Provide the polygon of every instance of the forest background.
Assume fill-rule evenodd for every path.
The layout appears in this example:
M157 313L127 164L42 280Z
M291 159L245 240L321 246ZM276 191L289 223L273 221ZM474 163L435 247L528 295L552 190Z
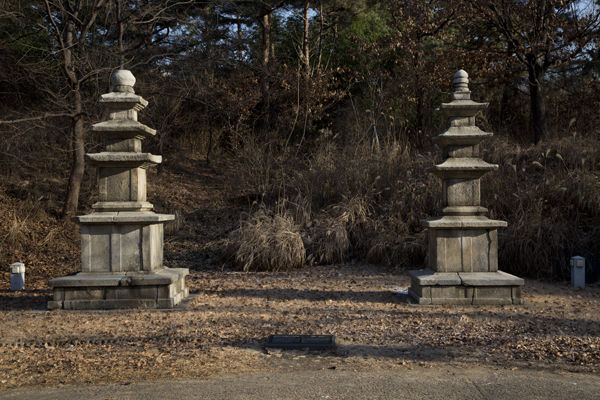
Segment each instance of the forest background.
M460 68L469 72L474 99L491 103L477 125L496 135L483 144L483 159L500 167L483 178L482 201L493 217L510 223L500 234L500 268L524 277L563 279L568 276L568 258L578 254L588 258L590 279L600 276L600 1L537 0L452 0L328 1L54 0L34 1L0 0L0 266L23 260L28 266L28 275L41 281L78 269L79 232L69 216L89 211L97 195L95 171L85 165L84 153L100 151L102 144L86 128L104 117L96 98L109 90L108 77L116 68L130 69L137 78L136 91L151 103L139 118L159 133L144 143L145 150L163 156L163 165L149 177L149 195L157 210L177 215L166 231L166 262L199 268L205 265L231 265L246 270L278 270L309 265L348 262L386 264L402 268L422 267L425 255L425 235L420 220L440 213L441 183L425 171L441 157L431 138L443 132L447 123L436 109L450 97L452 74Z

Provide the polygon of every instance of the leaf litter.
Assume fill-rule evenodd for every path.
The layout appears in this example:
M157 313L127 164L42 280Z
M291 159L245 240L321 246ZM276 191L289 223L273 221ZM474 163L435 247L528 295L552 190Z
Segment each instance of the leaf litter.
M0 383L0 390L26 385L56 386L61 384L124 383L140 380L206 378L223 375L315 369L360 370L397 369L446 364L491 366L509 369L530 368L577 372L597 373L600 359L600 286L590 286L583 291L561 284L527 281L522 293L526 304L522 306L419 306L407 304L397 288L409 286L408 278L404 271L368 265L337 265L282 272L243 272L212 269L191 272L188 282L193 295L186 307L174 310L44 311L44 304L51 297L48 290L15 293L4 291L0 299ZM269 334L335 334L337 346L334 351L277 351L263 349L264 341Z

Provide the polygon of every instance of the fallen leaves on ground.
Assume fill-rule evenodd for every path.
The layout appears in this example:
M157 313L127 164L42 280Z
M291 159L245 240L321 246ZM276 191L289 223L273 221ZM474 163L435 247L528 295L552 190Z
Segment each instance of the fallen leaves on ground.
M157 379L205 378L218 375L311 369L365 370L404 368L442 363L490 365L506 368L540 368L564 371L597 372L600 359L600 315L596 312L600 302L600 287L588 287L584 292L565 285L528 281L523 291L526 304L522 306L418 306L407 304L395 289L408 286L408 278L404 272L382 267L341 265L278 273L247 273L217 270L193 271L187 281L194 295L185 308L173 310L69 311L43 311L51 292L44 290L16 293L4 291L0 294L0 350L0 389L37 384L51 386L66 383L109 383ZM332 352L265 351L262 346L267 335L276 334L331 334L336 336L337 348Z

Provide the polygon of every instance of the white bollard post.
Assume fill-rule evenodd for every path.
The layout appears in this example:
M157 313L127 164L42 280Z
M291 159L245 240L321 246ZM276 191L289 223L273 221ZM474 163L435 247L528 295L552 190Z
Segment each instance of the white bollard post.
M25 290L25 264L17 262L10 265L10 290L12 291Z
M570 259L571 271L571 283L573 287L585 288L585 258L580 256L575 256Z

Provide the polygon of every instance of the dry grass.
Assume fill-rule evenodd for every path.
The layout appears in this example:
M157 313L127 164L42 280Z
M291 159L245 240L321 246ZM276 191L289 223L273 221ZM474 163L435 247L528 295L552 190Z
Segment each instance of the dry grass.
M425 166L434 162L428 157L413 157L399 145L389 145L380 152L374 154L368 145L340 147L331 142L322 142L312 155L302 161L291 152L283 152L277 156L267 154L269 149L257 147L251 140L248 152L255 155L255 159L249 163L247 157L239 158L234 181L242 175L259 177L254 187L248 179L244 189L250 201L259 202L262 206L292 216L303 239L307 253L306 262L311 265L333 264L351 259L394 265L411 266L420 265L424 258L424 245L415 238L422 238L420 219L434 214L438 203L436 190L438 186L425 172Z
M488 144L486 159L500 165L499 171L487 176L483 183L484 203L489 206L492 216L509 222L508 228L501 231L499 255L500 266L505 270L532 277L557 278L566 278L569 272L568 259L574 255L583 255L593 266L600 262L600 190L598 175L600 164L600 149L597 139L565 138L541 145L522 148L502 139L496 139Z
M437 148L411 152L396 143L383 143L380 152L373 152L369 143L345 143L329 137L306 145L306 154L291 146L286 149L254 138L236 150L237 158L206 166L202 158L189 156L169 159L161 176L149 176L149 194L158 211L176 214L176 220L166 227L166 262L183 263L190 267L221 262L249 269L282 269L347 261L366 262L410 268L423 266L426 246L421 220L439 214L441 195L440 181L425 171L441 157ZM482 183L482 202L489 210L489 217L508 221L509 227L500 231L500 268L521 276L564 279L568 277L568 259L575 254L585 256L593 270L587 278L600 278L600 140L598 134L550 140L539 146L525 146L505 137L495 137L483 143L484 160L500 165L499 170L486 175ZM4 266L19 260L50 277L63 274L49 269L76 270L79 264L77 227L56 218L61 193L51 188L65 186L62 181L38 174L38 180L13 177L4 182L0 191L0 238L8 245L0 247L0 260ZM89 175L84 185L82 213L94 202L94 179ZM249 215L239 221L241 211Z
M292 219L286 215L274 215L264 210L260 210L241 223L241 227L230 236L231 240L229 247L234 260L245 271L259 271L263 270L274 271L284 270L302 267L305 263L306 253L302 239L296 228Z
M50 215L41 202L32 201L28 199L16 199L10 195L12 187L10 183L5 181L0 187L5 190L0 190L0 244L0 289L8 288L9 274L7 266L15 262L24 262L26 267L26 284L28 288L42 289L46 287L45 282L56 275L72 272L78 267L79 237L72 223L60 220L55 216Z
M247 157L238 160L243 175L259 177L253 187L252 180L246 180L245 192L265 208L290 215L304 240L308 264L329 264L351 259L411 268L423 265L425 254L425 237L421 220L439 214L441 194L440 181L426 173L426 169L439 160L439 152L412 154L396 144L386 144L379 153L372 153L369 145L341 146L331 142L324 142L303 161L289 150L276 154L251 142L250 149L256 160L249 162ZM574 254L584 255L594 266L600 258L600 177L600 147L595 137L557 139L540 146L522 146L506 138L494 138L484 143L483 159L500 165L500 169L483 177L482 203L490 209L489 217L509 221L509 227L501 232L500 264L502 269L529 277L564 278L568 275L568 258Z

